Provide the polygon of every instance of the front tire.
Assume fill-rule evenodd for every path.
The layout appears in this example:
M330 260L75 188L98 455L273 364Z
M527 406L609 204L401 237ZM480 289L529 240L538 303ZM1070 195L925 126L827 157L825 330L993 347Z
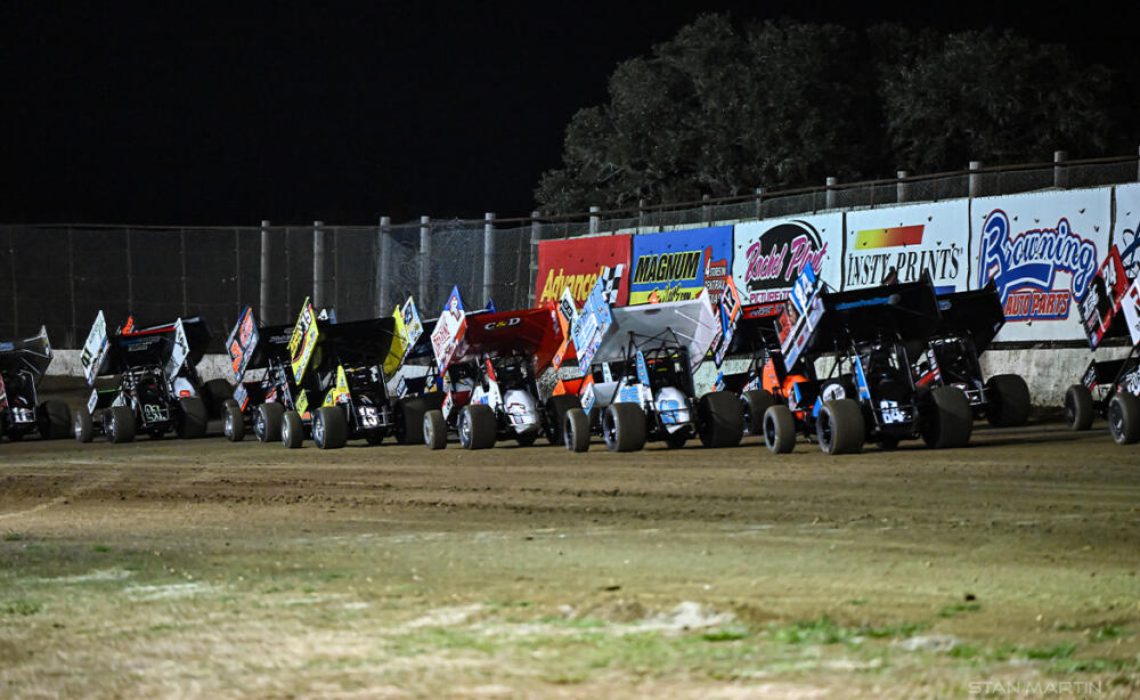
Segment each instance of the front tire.
M37 426L41 439L50 440L60 439L66 437L72 425L72 418L70 408L66 402L55 400L46 400L37 407Z
M494 412L489 406L478 404L470 404L463 407L460 411L458 422L458 431L461 445L466 449L473 450L490 448L494 446L497 435L497 427Z
M773 405L766 410L763 416L763 434L766 446L774 454L785 454L790 453L794 450L796 438L795 421L791 411L786 405Z
M1140 398L1126 392L1117 392L1109 402L1107 414L1110 432L1115 442L1120 445L1131 444L1140 441Z
M253 432L260 443L270 443L280 440L285 409L283 404L276 402L258 404L254 415Z
M104 431L108 441L113 444L119 444L133 441L135 434L135 417L133 411L125 406L111 406L104 415Z
M566 421L566 415L569 410L581 407L577 396L565 394L560 394L549 399L546 404L546 418L548 423L547 437L551 445L564 444L564 429Z
M1084 431L1091 428L1095 415L1095 411L1091 393L1087 387L1081 384L1070 385L1066 393L1064 402L1065 416L1071 430L1078 431Z
M738 445L742 439L745 427L743 403L731 392L720 391L706 394L698 401L698 421L700 442L706 447L715 448L732 447Z
M223 432L226 438L232 442L239 442L244 439L245 431L244 417L240 407L237 403L231 399L225 405L223 413Z
M86 408L82 408L74 415L73 426L73 434L76 440L81 443L89 443L93 440L94 429L92 416Z
M577 407L567 410L563 426L563 433L564 443L567 449L572 452L588 452L591 437L589 417L583 409Z
M851 399L841 399L824 402L817 419L817 436L821 450L831 455L861 452L866 437L865 424L862 409L857 402Z
M742 393L741 400L743 411L743 421L744 429L751 435L763 435L765 415L768 408L776 403L775 398L771 393L761 390L750 390Z
M234 387L226 380L222 378L217 378L206 381L199 392L207 410L207 414L210 419L224 418L224 413L227 402L233 400Z
M925 408L931 415L919 417L922 424L922 438L928 447L936 449L956 448L965 446L969 443L973 422L973 412L965 395L960 389L950 386L938 386L930 392L930 404Z
M987 400L986 417L991 426L998 427L1013 427L1025 425L1028 421L1031 400L1028 386L1023 378L1013 373L992 376L985 384Z
M602 414L603 437L609 450L616 452L626 452L639 450L644 447L646 440L646 416L641 406L633 403L615 403L606 407Z
M281 439L282 443L286 448L293 449L299 448L303 445L304 439L304 427L303 422L298 412L294 410L289 410L284 412L282 416L281 433Z
M312 436L314 443L319 449L338 449L344 447L347 441L348 425L344 409L339 406L323 406L318 409L313 417Z
M208 418L208 411L205 401L200 397L181 397L179 401L179 415L175 426L178 437L185 439L193 439L203 437L206 433Z
M447 425L441 410L433 409L425 412L422 419L422 434L424 442L430 450L440 450L445 448L447 443Z

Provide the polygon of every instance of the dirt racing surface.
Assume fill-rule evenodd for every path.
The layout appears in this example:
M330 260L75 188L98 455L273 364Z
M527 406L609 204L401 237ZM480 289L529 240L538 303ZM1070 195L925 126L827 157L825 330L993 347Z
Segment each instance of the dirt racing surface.
M469 452L359 443L335 452L209 439L80 445L71 441L0 443L0 697L436 697L879 698L1064 695L1136 697L1140 690L1140 449L1115 446L1102 424L1081 435L1049 423L1002 431L978 427L970 448L932 452L915 443L887 453L870 446L860 455L829 458L804 441L792 455L774 457L753 437L735 449L669 451L655 444L639 454L610 454L597 440L584 456L547 446Z

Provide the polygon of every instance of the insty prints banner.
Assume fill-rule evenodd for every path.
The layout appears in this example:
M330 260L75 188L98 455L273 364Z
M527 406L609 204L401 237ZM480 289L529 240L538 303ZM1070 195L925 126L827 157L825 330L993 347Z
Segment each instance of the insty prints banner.
M1115 219L1112 239L1113 245L1119 254L1126 276L1130 279L1140 278L1140 183L1115 187Z
M755 304L786 299L795 281L804 269L810 266L817 277L835 289L840 289L841 275L843 215L836 213L802 218L774 219L738 224L734 228L733 263L732 272L735 284L745 304Z
M917 282L925 271L929 272L940 293L966 290L969 283L969 208L966 199L949 202L895 207L847 213L846 219L846 245L844 261L844 289L859 289L878 285L891 276L901 282Z
M1111 188L1099 189L982 198L971 201L971 216L973 248L971 288L981 288L992 280L998 288L1007 321L996 341L1084 340L1077 304L1085 295L1108 249L1111 220Z
M731 274L732 240L732 226L705 228L638 235L633 237L632 252L632 272L629 279L629 304L636 304L684 300L697 298L702 290L707 288L714 302L718 300L725 287L727 277Z

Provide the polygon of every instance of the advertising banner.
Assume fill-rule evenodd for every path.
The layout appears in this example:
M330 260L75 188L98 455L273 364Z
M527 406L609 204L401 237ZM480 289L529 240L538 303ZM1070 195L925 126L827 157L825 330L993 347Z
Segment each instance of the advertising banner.
M833 288L839 290L841 282L841 266L843 215L836 213L792 219L772 219L740 224L734 226L733 278L744 304L749 305L781 300L787 298L795 280L809 264L815 275Z
M966 199L951 202L920 204L851 212L846 217L846 245L844 267L844 290L877 286L889 279L901 283L917 282L924 270L928 270L940 294L967 290L969 283L969 208Z
M632 249L633 264L629 282L629 305L637 304L685 300L697 298L702 290L707 288L715 304L723 291L727 277L731 272L732 226L716 227L638 235L633 238Z
M1096 189L991 197L973 200L971 207L972 246L974 251L971 262L971 287L979 289L993 279L1001 296L1006 322L995 341L1029 341L1086 340L1077 305L1085 296L1108 250L1111 204L1111 189Z
M539 244L535 294L536 306L548 301L558 303L568 286L577 305L582 304L590 294L601 270L606 267L622 273L613 275L617 294L616 305L628 304L628 273L623 272L630 269L631 235L613 235L543 241Z
M1112 239L1114 248L1118 251L1127 279L1140 279L1140 184L1115 186L1115 219Z

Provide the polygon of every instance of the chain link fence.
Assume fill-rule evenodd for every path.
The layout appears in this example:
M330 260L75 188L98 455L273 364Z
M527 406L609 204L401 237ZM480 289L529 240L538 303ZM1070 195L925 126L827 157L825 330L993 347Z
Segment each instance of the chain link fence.
M428 220L367 226L129 227L90 225L0 225L0 301L0 335L0 339L32 336L43 324L56 348L79 348L100 309L113 328L133 313L142 326L198 315L209 324L217 352L244 305L252 305L265 323L292 323L305 296L313 296L317 305L334 308L342 321L390 314L395 305L413 295L426 318L443 305L453 286L459 287L469 308L480 307L491 298L500 310L532 304L538 242L604 232L649 232L819 212L1063 188L1091 187L1137 181L1140 158L1132 157L990 168L851 184L830 182L826 187L785 191L675 205L543 219L475 220Z

